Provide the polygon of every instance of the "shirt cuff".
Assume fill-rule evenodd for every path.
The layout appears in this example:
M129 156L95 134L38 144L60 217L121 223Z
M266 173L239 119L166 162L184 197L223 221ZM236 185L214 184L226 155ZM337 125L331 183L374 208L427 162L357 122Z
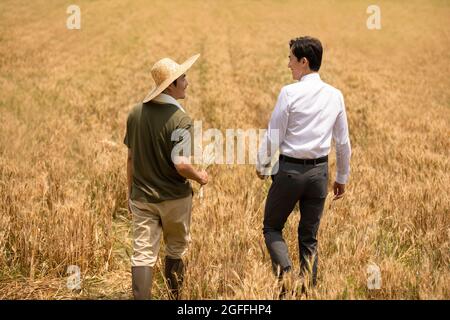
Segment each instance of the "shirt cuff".
M348 182L349 174L341 174L337 173L336 176L336 182L340 184L346 184Z

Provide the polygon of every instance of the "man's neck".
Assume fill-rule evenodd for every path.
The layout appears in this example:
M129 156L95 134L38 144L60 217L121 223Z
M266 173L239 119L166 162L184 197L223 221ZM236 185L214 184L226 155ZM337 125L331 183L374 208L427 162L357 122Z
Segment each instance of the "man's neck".
M164 103L174 104L184 112L186 111L184 109L176 99L170 95L166 93L162 93L153 99L155 102Z
M162 93L171 97L176 100L178 99L171 94L167 92L162 92Z
M310 70L308 71L304 74L302 74L299 80L299 81L308 75L313 74L318 74L318 72L316 71Z

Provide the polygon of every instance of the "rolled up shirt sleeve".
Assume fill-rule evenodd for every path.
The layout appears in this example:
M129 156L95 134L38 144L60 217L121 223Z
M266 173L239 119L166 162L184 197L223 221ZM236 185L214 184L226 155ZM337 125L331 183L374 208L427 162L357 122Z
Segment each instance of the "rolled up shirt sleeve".
M336 182L342 184L346 184L348 181L350 173L351 143L350 143L348 126L345 105L342 93L339 94L340 106L340 111L338 115L335 123L333 127L333 140L335 141L336 151Z
M257 170L261 173L263 168L269 166L272 158L284 140L288 123L289 110L288 98L284 87L280 92L269 122L268 129L264 135L258 151L257 160Z

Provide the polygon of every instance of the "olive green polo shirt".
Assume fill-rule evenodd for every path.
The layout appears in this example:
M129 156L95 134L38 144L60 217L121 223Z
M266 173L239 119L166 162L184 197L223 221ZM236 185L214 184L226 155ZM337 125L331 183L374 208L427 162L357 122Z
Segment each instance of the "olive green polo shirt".
M154 203L187 197L192 193L192 188L188 180L181 176L176 170L171 156L172 150L177 144L182 144L176 147L188 147L193 155L193 126L191 118L183 111L174 104L150 102L137 104L130 112L128 116L124 143L131 149L133 169L133 175L130 199L138 201ZM176 129L184 129L183 134L172 135Z

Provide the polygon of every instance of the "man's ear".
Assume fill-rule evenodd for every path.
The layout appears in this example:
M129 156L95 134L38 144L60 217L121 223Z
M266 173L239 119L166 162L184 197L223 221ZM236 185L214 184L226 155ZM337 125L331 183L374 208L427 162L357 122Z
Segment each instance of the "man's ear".
M168 94L172 89L173 91L173 83L172 83L162 92Z

